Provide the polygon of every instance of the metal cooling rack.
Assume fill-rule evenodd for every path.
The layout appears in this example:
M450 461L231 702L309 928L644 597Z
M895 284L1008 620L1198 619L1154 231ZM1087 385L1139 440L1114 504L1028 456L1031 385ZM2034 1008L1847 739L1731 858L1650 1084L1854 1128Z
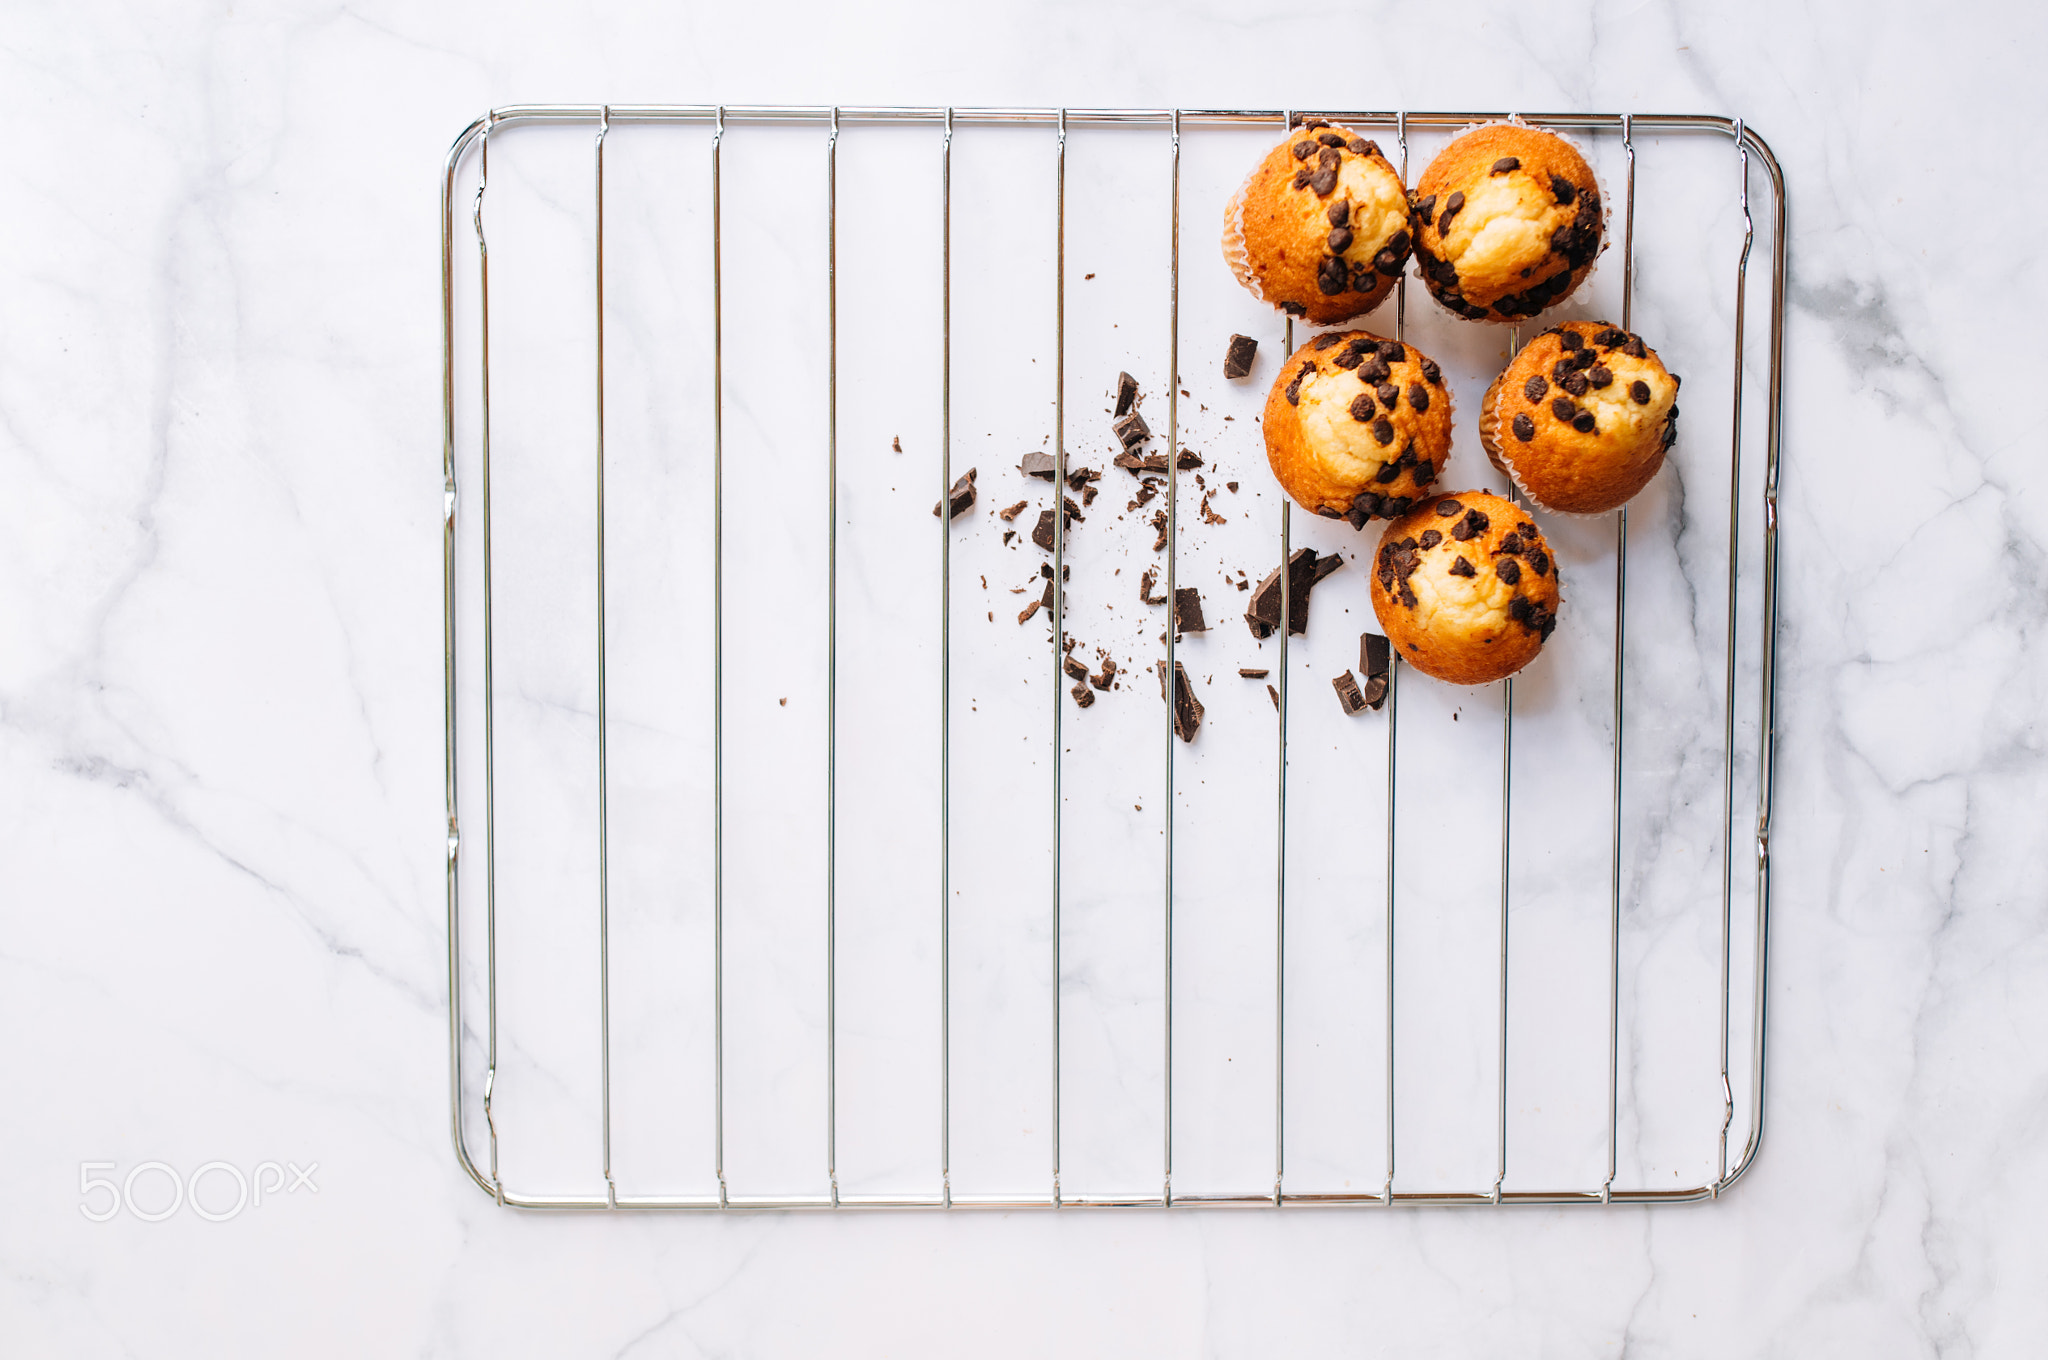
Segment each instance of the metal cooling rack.
M537 1210L1597 1205L1717 1198L1755 1161L1763 1134L1786 191L1779 164L1764 141L1741 120L1703 115L1408 113L1345 110L961 109L803 106L519 105L492 110L463 131L447 155L440 189L443 306L444 670L451 1133L461 1168L500 1204ZM1281 855L1276 860L1274 1022L1276 1031L1272 1186L1226 1194L1190 1194L1173 1190L1173 797L1166 798L1164 908L1165 1145L1155 1195L1078 1196L1060 1189L1058 987L1054 982L1051 1161L1043 1194L954 1193L950 1169L950 855L941 853L941 1068L934 1079L941 1089L940 1180L927 1194L841 1195L836 1164L835 775L829 776L825 832L827 1126L823 1154L830 1192L814 1195L742 1195L728 1192L725 1165L723 798L719 798L713 887L716 1195L636 1195L619 1192L613 1173L604 669L604 139L614 124L699 124L713 133L706 170L710 205L714 387L722 397L720 155L725 129L736 124L813 126L825 137L828 255L817 266L828 284L827 447L834 508L826 736L836 755L837 549L837 143L846 124L910 124L932 128L944 214L941 501L951 485L952 171L954 129L997 125L1043 127L1057 142L1055 501L1065 482L1066 145L1068 130L1082 125L1154 129L1169 142L1172 161L1171 316L1165 448L1178 448L1181 136L1191 128L1290 126L1308 116L1391 133L1408 181L1408 130L1455 129L1505 117L1540 128L1619 134L1628 161L1619 228L1622 254L1621 326L1630 329L1633 303L1636 133L1679 133L1728 140L1744 230L1734 274L1727 615L1723 681L1720 936L1720 1086L1723 1102L1717 1176L1686 1189L1615 1186L1622 890L1621 812L1627 510L1616 516L1606 1175L1599 1185L1549 1190L1508 1190L1508 923L1513 771L1513 681L1503 686L1500 829L1498 1172L1492 1185L1460 1193L1403 1190L1395 1184L1395 797L1400 665L1397 653L1386 699L1385 1181L1377 1192L1310 1193L1285 1189L1287 628L1279 628L1279 778L1273 795ZM593 130L601 1195L524 1194L504 1184L498 1170L498 1118L491 1105L499 1060L491 649L489 256L484 214L492 136L528 124L585 124ZM1760 609L1751 622L1760 653L1758 800L1748 865L1756 874L1748 1130L1732 1161L1730 1135L1736 1107L1729 1052L1735 829L1738 591L1748 275L1755 220L1749 203L1752 163L1763 170L1771 197L1769 334L1761 361L1766 365ZM459 246L475 245L480 327L484 787L480 833L467 829L457 779L457 415L455 272ZM474 1160L464 1130L460 853L471 840L485 859L485 1070L480 1105L490 1135L487 1161ZM723 645L722 401L715 400L708 435L714 471L714 703L722 715ZM1063 591L1054 591L1051 721L1055 751L1063 716ZM1052 975L1058 979L1060 760L1053 760ZM1166 599L1174 598L1177 556L1177 457L1168 456ZM458 219L457 169L473 155L479 177L471 211ZM1054 514L1053 579L1064 579L1066 516ZM1159 724L1169 789L1176 746L1169 703ZM941 727L949 714L950 639L942 655ZM1290 511L1283 497L1279 560L1290 555ZM941 756L942 820L950 811L950 761ZM1396 337L1405 334L1406 274L1396 297ZM723 724L715 718L715 773L723 776ZM1289 572L1280 571L1282 619L1290 617ZM1172 672L1175 633L1165 633L1166 670ZM950 536L942 520L942 564L950 565Z

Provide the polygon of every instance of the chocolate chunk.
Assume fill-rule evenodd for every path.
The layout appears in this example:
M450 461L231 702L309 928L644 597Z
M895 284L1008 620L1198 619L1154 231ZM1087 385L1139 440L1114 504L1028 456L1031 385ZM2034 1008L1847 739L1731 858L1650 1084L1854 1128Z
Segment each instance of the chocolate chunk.
M1559 343L1561 348L1566 351L1576 351L1582 348L1585 343L1583 339L1576 331L1566 328L1559 331Z
M1369 386L1374 386L1387 380L1391 375L1391 370L1383 357L1374 354L1371 358L1362 363L1357 372L1361 381Z
M1530 376L1523 388L1527 400L1534 402L1542 400L1547 394L1549 385L1547 381L1541 374Z
M1374 256L1372 263L1373 270L1384 276L1393 277L1400 273L1402 261L1399 255L1390 248L1384 248Z
M1468 511L1451 530L1451 538L1460 541L1466 541L1488 530L1490 522L1487 516L1476 508Z
M1345 370L1355 369L1361 363L1361 356L1357 349L1348 346L1341 350L1332 358L1332 362L1339 368Z
M935 504L933 513L935 517L939 516L942 504L949 507L947 519L956 518L972 506L976 497L975 481L976 469L971 468L954 482L949 491L946 502Z
M1534 607L1529 599L1525 596L1518 594L1512 598L1508 607L1508 612L1513 619L1526 624L1530 622Z
M1034 599L1018 616L1017 622L1021 625L1025 623L1041 609L1041 603Z
M1440 367L1434 360L1424 359L1421 366L1424 377L1431 385L1441 385L1442 376Z
M1592 387L1597 389L1609 386L1613 380L1612 372L1605 366L1596 364L1588 369L1583 376Z
M1434 547L1444 539L1442 532L1434 528L1424 530L1417 540L1420 548L1426 550Z
M1133 410L1113 422L1112 429L1127 451L1150 437L1151 433L1141 413Z
M1610 327L1597 334L1594 338L1596 343L1605 348L1611 349L1624 345L1629 338L1626 332L1614 327Z
M1454 561L1449 570L1450 575L1462 577L1473 577L1477 574L1471 563L1460 554Z
M1306 315L1306 305L1298 302L1290 301L1284 301L1281 305L1281 310L1288 316L1299 318Z
M1095 701L1094 693L1085 682L1085 667L1082 667L1084 682L1075 684L1069 691L1077 707L1084 709L1091 706Z
M1332 680L1332 682L1344 713L1349 717L1365 710L1367 703L1352 672L1348 670Z
M1114 412L1115 416L1123 416L1132 410L1138 394L1138 386L1134 378L1126 372L1118 372L1117 392Z
M1412 211L1427 221L1433 216L1436 199L1435 194L1412 202Z
M1341 554L1332 553L1319 556L1315 563L1309 584L1313 586L1342 568L1344 564L1344 559Z
M1063 659L1062 667L1065 673L1071 678L1078 680L1085 680L1088 675L1088 670L1085 664L1069 655Z
M1019 465L1020 472L1027 476L1039 478L1050 482L1055 479L1056 463L1053 455L1041 452L1034 452L1025 454Z
M1429 409L1430 397L1427 388L1420 384L1411 383L1406 391L1411 406L1418 414L1424 413Z
M1172 705L1174 733L1185 742L1192 742L1198 732L1204 712L1203 706L1195 696L1183 664L1176 659L1174 666ZM1165 661L1156 662L1163 695L1165 690Z
M1508 155L1497 160L1491 165L1490 174L1497 175L1511 172L1520 168L1520 162L1518 158Z
M1559 421L1570 422L1576 413L1576 408L1570 400L1564 397L1559 397L1551 402L1551 412Z
M1536 432L1534 423L1527 413L1518 413L1511 423L1511 428L1517 439L1523 442L1529 442L1533 440Z
M1527 554L1527 560L1530 567L1539 577L1546 575L1549 569L1549 557L1540 549L1531 549Z
M1340 333L1332 332L1326 332L1315 337L1311 343L1312 350L1319 353L1327 350L1343 342L1343 337Z
M1454 191L1446 201L1444 210L1438 220L1437 227L1440 234L1447 234L1452 220L1465 204L1466 199L1463 191Z
M1646 347L1639 337L1631 337L1623 347L1624 352L1637 359L1642 359L1647 357Z
M1510 532L1501 542L1495 550L1496 553L1505 554L1517 554L1523 551L1523 542L1520 536L1514 532Z
M1631 383L1629 390L1632 399L1638 404L1648 404L1651 399L1651 391L1647 384L1639 379Z
M1051 509L1042 510L1036 525L1031 533L1032 542L1044 550L1053 552L1055 545L1054 522L1055 511Z
M1331 131L1325 131L1318 134L1316 140L1324 146L1334 148L1341 148L1345 146L1346 138L1341 134Z
M1587 392L1589 385L1588 377L1584 374L1576 372L1571 372L1564 376L1559 385L1565 391L1575 397L1583 397Z
M1293 634L1305 633L1308 621L1310 591L1319 580L1342 565L1342 557L1326 559L1330 565L1324 570L1314 548L1302 548L1294 551L1288 561L1288 595L1289 631ZM1245 618L1254 636L1261 639L1268 637L1278 628L1281 614L1280 569L1276 567L1265 576L1254 590Z
M1347 227L1337 227L1330 231L1326 240L1327 247L1333 254L1340 254L1349 249L1353 242L1353 232Z
M1434 479L1436 471L1433 461L1417 459L1412 465L1414 482L1419 486L1425 486Z
M1089 676L1089 684L1096 689L1105 691L1109 690L1118 670L1114 658L1104 655L1102 659L1101 674Z
M1069 471L1066 481L1069 488L1077 492L1088 493L1090 484L1100 480L1101 474L1099 470L1088 468L1076 468Z
M1353 507L1342 517L1356 530L1362 530L1371 517L1368 512L1358 505L1354 499Z
M1368 707L1376 711L1383 707L1389 687L1388 679L1383 676L1367 678L1363 688L1363 696Z
M1316 144L1310 140L1305 140L1294 143L1291 149L1294 157L1298 161L1305 160L1316 151Z
M1350 204L1348 199L1333 201L1326 210L1326 217L1332 228L1348 226L1350 214Z
M1371 393L1361 393L1353 399L1349 407L1350 414L1354 420L1362 423L1371 420L1376 412Z
M1596 418L1589 412L1581 412L1572 421L1573 428L1582 433L1594 433L1597 427Z
M1519 564L1512 558L1503 558L1496 564L1495 569L1497 576L1504 582L1510 585L1516 584L1520 581L1521 573Z
M1319 264L1317 274L1317 285L1320 292L1328 297L1343 293L1350 285L1350 268L1345 261L1334 256L1325 256Z
M1316 365L1312 362L1305 362L1285 388L1285 396L1291 405L1299 405L1299 386L1305 378L1317 372Z
M1382 499L1379 494L1368 490L1357 493L1352 503L1352 509L1354 513L1362 512L1369 517L1380 512Z
M1028 507L1029 501L1021 500L1013 505L999 512L999 517L1007 522L1013 522L1020 513Z
M1465 508L1459 500L1447 497L1438 501L1434 508L1437 515L1444 518L1449 518L1460 514Z
M1387 638L1381 634L1366 632L1360 637L1360 670L1370 678L1378 678L1386 675L1390 667L1390 646Z
M1383 446L1391 443L1394 437L1394 432L1391 423L1383 417L1374 421L1371 427L1372 433L1376 441Z
M1175 590L1174 623L1175 631L1201 633L1209 630L1205 621L1198 589L1194 587L1182 587Z
M1252 368L1257 348L1257 340L1243 335L1233 334L1228 344L1223 373L1228 380L1246 376Z
M1561 176L1553 174L1550 178L1550 184L1556 204L1567 205L1572 204L1576 191L1570 181Z

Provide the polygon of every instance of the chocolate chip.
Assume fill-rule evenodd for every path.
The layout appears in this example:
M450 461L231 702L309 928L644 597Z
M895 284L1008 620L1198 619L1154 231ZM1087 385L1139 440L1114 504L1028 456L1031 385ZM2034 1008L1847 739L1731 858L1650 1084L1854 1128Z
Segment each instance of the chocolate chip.
M1589 382L1586 375L1576 372L1572 372L1565 375L1559 384L1562 389L1574 397L1583 397L1588 390Z
M1432 460L1417 460L1413 465L1413 478L1418 486L1423 486L1434 480L1436 469Z
M1632 398L1637 404L1648 404L1651 399L1651 390L1645 382L1637 380L1630 385L1629 391Z
M1495 551L1504 554L1516 554L1522 552L1523 546L1521 538L1515 532L1510 532L1501 542Z
M1576 331L1569 329L1562 329L1559 334L1559 343L1561 348L1566 351L1576 351L1582 348L1585 343L1583 339Z
M1414 504L1414 499L1409 497L1389 497L1383 503L1383 513L1390 518L1397 518L1407 514L1412 508Z
M1549 384L1541 374L1531 376L1525 384L1523 389L1526 397L1529 401L1534 402L1542 400L1547 393Z
M1361 381L1374 387L1391 377L1391 371L1385 359L1376 354L1359 368L1358 375Z
M1504 582L1510 585L1516 584L1520 581L1521 573L1519 564L1513 558L1504 558L1496 564L1495 569L1497 576Z
M1349 717L1365 710L1367 703L1352 672L1347 670L1332 681L1343 711Z
M1292 187L1297 190L1307 187L1311 181L1313 172L1305 167L1298 170L1292 179Z
M1423 374L1426 380L1433 385L1440 385L1442 377L1440 366L1434 361L1426 359L1421 364Z
M1204 710L1194 693L1183 664L1176 660L1174 664L1174 677L1172 703L1174 732L1183 742L1193 742L1202 722ZM1163 693L1165 684L1165 661L1157 662Z
M1302 382L1305 377L1317 371L1314 363L1304 363L1284 390L1284 395L1291 405L1299 405L1299 389Z
M1314 142L1310 140L1304 140L1292 144L1292 154L1297 161L1305 160L1317 150Z
M1329 506L1325 505L1317 507L1315 512L1318 516L1333 519L1341 519L1345 518L1345 512Z
M1350 214L1350 204L1348 200L1341 199L1332 202L1326 209L1326 217L1331 227L1342 227L1348 225Z
M1434 508L1436 513L1439 517L1448 518L1459 514L1465 509L1461 502L1453 498L1447 497L1438 501Z
M1380 465L1375 474L1375 481L1381 484L1389 484L1398 479L1401 470L1397 462L1390 462ZM1379 424L1386 423L1382 420Z
M1345 291L1349 285L1350 273L1347 263L1342 259L1326 255L1318 266L1317 285L1320 292L1329 297Z
M1515 619L1526 624L1530 622L1534 609L1530 600L1525 596L1518 594L1512 598L1508 607L1508 613Z
M1406 391L1411 406L1418 414L1427 412L1431 400L1427 388L1417 383L1411 383Z
M1419 547L1426 550L1435 546L1442 541L1443 535L1439 530L1432 528L1426 530L1419 536L1418 543Z
M1326 128L1330 125L1327 120L1311 117L1303 120L1301 126L1307 130Z
M1520 168L1519 158L1508 156L1496 160L1491 167L1490 173L1496 175L1511 172Z
M1581 348L1571 354L1569 361L1573 370L1581 371L1591 368L1597 362L1595 352L1589 348Z
M1318 134L1316 140L1327 147L1336 148L1344 147L1346 139L1343 135L1333 131L1325 131Z
M1476 573L1471 563L1461 555L1456 557L1449 570L1450 575L1469 578L1475 577Z
M1464 205L1466 200L1463 191L1454 191L1446 201L1445 207L1437 223L1438 234L1447 234L1451 221Z
M1333 357L1333 362L1338 368L1346 370L1356 368L1361 360L1361 356L1355 348L1348 346Z
M1553 174L1550 178L1550 184L1556 204L1567 205L1573 202L1576 191L1570 181L1561 176ZM1297 155L1305 154L1297 149Z
M1353 242L1353 233L1349 228L1340 226L1331 230L1326 238L1326 247L1333 253L1340 254L1349 249Z
M1433 216L1436 199L1434 194L1413 202L1412 210L1426 221Z
M1306 315L1306 305L1298 302L1286 301L1281 304L1282 312L1289 316L1298 318Z
M1612 372L1606 366L1596 364L1587 370L1584 376L1591 386L1597 389L1609 386L1613 380Z
M1376 393L1380 403L1387 408L1390 413L1394 411L1398 403L1400 393L1397 385L1391 382L1386 382L1377 386Z
M1595 417L1589 412L1581 412L1572 422L1573 428L1582 433L1593 433L1596 429L1597 423Z
M1451 536L1458 541L1466 541L1486 531L1491 523L1484 513L1476 509L1470 509L1451 531Z
M1561 397L1554 400L1551 404L1551 412L1559 421L1570 422L1576 413L1576 409L1572 402L1566 398Z
M1123 416L1132 410L1138 394L1138 386L1135 379L1126 372L1119 372L1114 415Z
M1530 442L1534 437L1536 431L1534 423L1527 413L1518 413L1514 418L1511 426L1514 434L1522 442Z
M1376 441L1383 446L1391 443L1395 434L1391 423L1383 417L1374 422L1372 426L1372 433Z
M1248 374L1253 364L1257 348L1257 341L1253 338L1233 333L1229 342L1224 365L1224 376L1229 379L1241 378Z
M1540 549L1532 549L1527 553L1527 558L1530 568L1540 577L1546 575L1549 569L1549 557Z
M1357 136L1352 136L1345 144L1346 149L1360 156L1372 155L1377 153L1377 148L1375 144Z
M1351 264L1351 286L1354 291L1363 292L1371 292L1377 283L1372 262L1361 261Z
M1396 593L1397 600L1405 607L1411 609L1415 608L1418 602L1417 597L1405 579L1398 583Z
M1595 335L1595 342L1605 348L1611 349L1624 345L1629 338L1627 334L1618 328L1610 327Z
M1350 404L1349 410L1353 420L1363 423L1372 419L1375 409L1372 396L1368 393L1360 393Z
M1642 359L1647 357L1646 347L1639 337L1631 337L1623 347L1624 352L1635 358Z
M1341 163L1341 154L1334 149L1325 147L1319 154L1318 166L1310 181L1310 187L1320 197L1327 197L1335 188Z

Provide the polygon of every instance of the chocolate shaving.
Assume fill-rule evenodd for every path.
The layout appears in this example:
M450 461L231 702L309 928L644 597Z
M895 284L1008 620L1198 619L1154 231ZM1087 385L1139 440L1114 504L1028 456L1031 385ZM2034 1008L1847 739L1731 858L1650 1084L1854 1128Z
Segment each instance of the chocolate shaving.
M1020 513L1028 507L1028 500L1021 500L999 512L999 518L1007 522L1013 522Z
M1279 696L1277 690L1269 683L1266 687L1274 708L1277 712L1280 706Z
M1238 673L1241 678L1264 679L1269 673L1268 668L1239 668Z
M1017 622L1021 625L1029 621L1041 609L1041 602L1034 600L1027 605L1025 609L1019 613Z

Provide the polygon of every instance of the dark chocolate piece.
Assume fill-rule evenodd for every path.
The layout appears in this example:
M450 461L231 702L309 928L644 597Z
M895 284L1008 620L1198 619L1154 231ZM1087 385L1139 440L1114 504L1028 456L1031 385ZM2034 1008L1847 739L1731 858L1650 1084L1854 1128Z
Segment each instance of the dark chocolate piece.
M1141 413L1133 410L1113 421L1112 429L1126 450L1130 450L1151 436L1151 432Z
M1169 531L1168 517L1163 509L1155 512L1150 522L1155 529L1156 535L1153 551L1157 552L1165 549L1168 543Z
M1570 181L1561 176L1553 174L1549 180L1556 204L1567 205L1572 204L1576 191Z
M1470 578L1476 575L1475 569L1467 559L1460 554L1454 561L1449 570L1450 575Z
M1154 596L1151 592L1158 579L1158 572L1156 568L1147 568L1140 577L1140 598L1143 603L1152 606L1166 604L1165 596Z
M1264 679L1269 673L1268 668L1239 668L1238 673L1241 678Z
M1444 536L1441 531L1434 528L1423 530L1418 539L1418 547L1423 550L1432 548L1442 541Z
M1077 707L1084 709L1091 706L1095 701L1095 695L1085 680L1085 667L1081 667L1085 681L1081 683L1077 683L1071 688L1070 693Z
M936 518L940 513L942 505L949 507L946 519L956 518L972 506L976 497L975 481L977 469L971 468L955 481L949 491L946 501L934 505L933 513Z
M1384 635L1368 632L1360 634L1360 670L1370 678L1384 677L1388 672L1390 667L1390 643Z
M1110 689L1118 670L1113 657L1102 655L1101 674L1089 676L1088 681L1095 689L1106 691Z
M1138 394L1138 386L1134 378L1126 372L1119 372L1114 412L1115 416L1123 416L1132 410Z
M1388 692L1389 682L1386 676L1374 676L1366 680L1363 690L1364 699L1368 707L1374 710L1378 710L1383 707Z
M1589 380L1585 374L1577 372L1572 372L1565 375L1559 385L1565 392L1575 397L1583 397L1587 392L1589 385Z
M1033 452L1025 454L1019 465L1020 472L1027 476L1039 478L1050 482L1055 479L1056 461L1051 454L1040 452Z
M1513 419L1511 425L1513 433L1522 442L1532 441L1536 432L1534 423L1527 413L1518 413Z
M999 512L999 517L1006 522L1013 522L1020 513L1028 507L1028 500L1021 500L1013 505Z
M1306 314L1306 304L1292 301L1286 301L1281 304L1281 309L1286 315L1299 318Z
M1346 262L1334 256L1325 256L1318 266L1317 283L1319 291L1326 296L1333 296L1346 291L1350 282L1350 271Z
M1040 601L1033 600L1018 616L1019 625L1026 623L1041 609Z
M1428 382L1434 385L1441 385L1442 377L1440 366L1434 361L1426 359L1421 364L1423 375Z
M1494 551L1499 554L1520 554L1523 550L1523 541L1518 533L1511 532L1503 538L1500 544Z
M1576 409L1574 405L1568 398L1560 397L1553 400L1550 408L1554 417L1563 422L1570 422L1576 414Z
M1546 575L1549 569L1549 557L1540 549L1531 549L1526 556L1530 567L1539 577Z
M1433 217L1436 199L1434 194L1413 202L1412 211L1427 221Z
M1326 241L1326 247L1334 254L1340 254L1349 249L1353 242L1353 232L1347 227L1336 227L1329 232Z
M1606 366L1596 364L1587 370L1584 375L1585 380L1595 388L1604 388L1610 385L1613 380L1612 372Z
M1332 564L1324 569L1315 549L1304 547L1293 552L1288 561L1288 616L1290 634L1304 634L1308 624L1310 591L1317 582L1343 564L1341 556L1325 559ZM1281 615L1280 571L1277 567L1266 575L1255 589L1245 618L1254 636L1263 640L1279 627Z
M1596 418L1589 412L1580 412L1571 422L1574 429L1582 433L1594 433L1597 426Z
M1269 683L1266 687L1273 706L1277 712L1280 706L1279 696L1276 689Z
M1317 506L1315 513L1320 517L1335 519L1342 519L1346 513L1328 505Z
M1496 575L1504 582L1510 585L1519 583L1521 576L1521 570L1519 564L1512 558L1504 558L1495 564Z
M1540 401L1547 395L1549 383L1541 374L1530 376L1524 386L1524 391L1526 399L1532 402Z
M1229 379L1242 378L1250 372L1256 355L1257 340L1243 335L1233 334L1228 345L1224 366L1224 376Z
M1648 404L1651 399L1651 391L1647 384L1639 379L1631 383L1629 391L1632 398L1637 404Z
M1173 687L1172 704L1174 733L1185 742L1193 742L1200 727L1204 712L1203 706L1195 696L1183 664L1176 659L1173 670ZM1162 697L1165 693L1165 663L1163 659L1155 664L1161 682Z
M1353 673L1347 670L1332 681L1344 713L1349 717L1365 710L1367 704Z
M1446 201L1444 210L1438 219L1437 228L1440 234L1447 234L1452 220L1465 204L1466 198L1462 191L1454 191Z
M1476 508L1468 511L1451 530L1451 537L1458 541L1467 541L1487 530L1490 522L1487 516Z
M1178 587L1174 595L1174 627L1177 632L1207 632L1209 627L1205 621L1198 589L1194 587Z

